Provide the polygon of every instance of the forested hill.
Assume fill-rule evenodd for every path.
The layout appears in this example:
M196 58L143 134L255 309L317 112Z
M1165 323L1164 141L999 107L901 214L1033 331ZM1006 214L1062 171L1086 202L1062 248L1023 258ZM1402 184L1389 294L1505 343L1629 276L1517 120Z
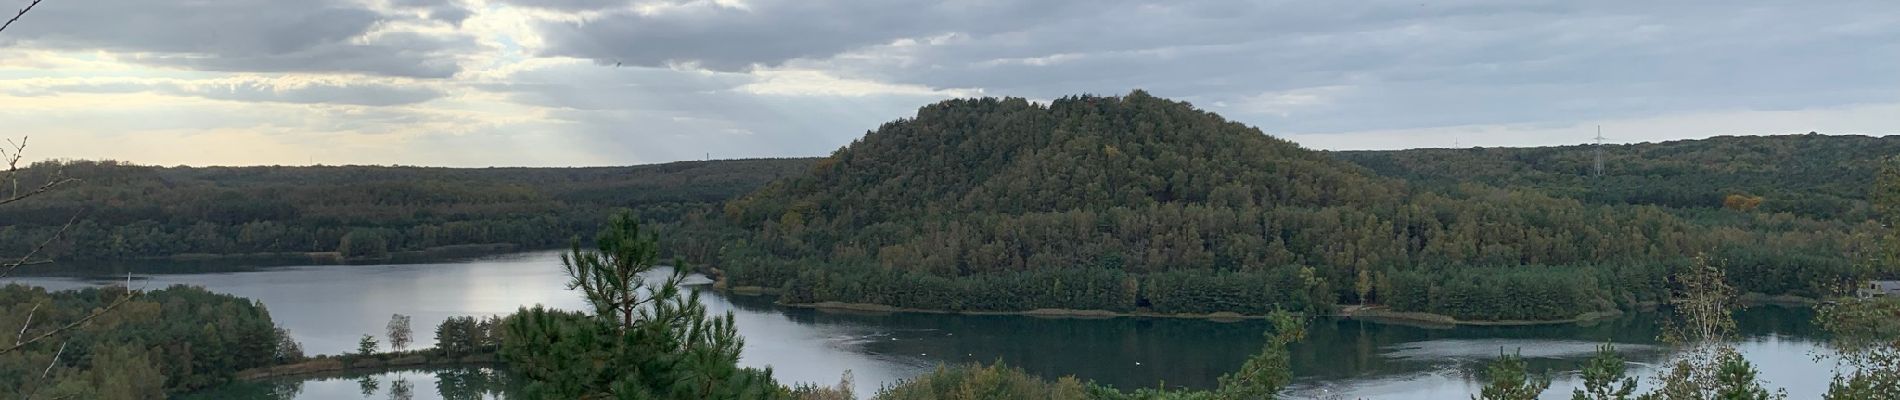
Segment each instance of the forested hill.
M1900 136L1873 137L1807 134L1775 136L1722 136L1706 139L1603 146L1604 176L1594 177L1595 147L1590 145L1524 148L1420 149L1389 151L1350 151L1330 153L1337 158L1366 166L1382 175L1404 179L1419 185L1449 186L1462 182L1479 182L1495 186L1537 189L1553 195L1579 199L1592 204L1647 204L1686 209L1750 207L1769 212L1782 212L1827 219L1862 220L1870 218L1866 194L1883 159L1900 153Z
M624 167L562 168L440 168L359 166L267 167L151 167L107 161L41 162L23 171L22 184L44 182L56 172L79 180L45 194L0 208L0 254L24 254L76 215L79 221L42 254L63 259L116 259L187 254L212 254L341 251L352 257L377 257L392 252L475 244L509 244L530 248L563 245L574 235L594 232L612 208L632 208L649 220L668 224L795 171L807 170L813 159L756 159L674 163Z
M717 260L731 286L783 287L788 302L852 302L935 309L1004 311L1053 308L1195 312L1261 312L1273 308L1325 308L1337 303L1376 303L1479 319L1558 319L1657 299L1669 266L1706 251L1735 261L1733 269L1775 268L1744 288L1773 294L1814 291L1803 285L1844 275L1849 223L1803 219L1757 224L1773 217L1737 211L1720 226L1692 223L1656 206L1592 205L1530 189L1503 189L1486 185L1413 186L1191 107L1137 91L1122 97L1068 97L1043 105L1019 99L961 99L925 106L914 117L886 124L798 175L726 204L725 221L748 233L731 243Z

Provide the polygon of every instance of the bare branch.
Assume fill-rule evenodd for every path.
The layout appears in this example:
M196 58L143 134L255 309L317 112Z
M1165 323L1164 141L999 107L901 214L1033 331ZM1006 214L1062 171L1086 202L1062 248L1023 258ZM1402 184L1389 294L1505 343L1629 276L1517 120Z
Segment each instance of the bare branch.
M43 304L36 302L33 308L28 313L25 321L16 337L15 344L20 344L31 325L33 317L34 317L38 309Z
M42 0L32 0L27 6L19 10L17 14L3 24L0 24L0 31L3 31L12 24L18 20L33 8L39 4Z
M41 379L45 379L49 376L51 371L57 363L59 359L63 354L64 350L70 342L62 342L60 347L53 357L49 364L42 374Z
M49 330L12 346L0 350L0 355L7 354L42 340L79 327L102 315L110 312L134 299L139 292L128 289L126 294L103 308L93 312L84 317L60 327Z
M60 185L76 181L78 180L74 178L60 178L48 182L34 189L24 193L16 193L10 197L0 199L0 205L2 205L18 201L47 192Z
M75 214L50 237L40 243L17 261L4 264L0 264L0 268L5 268L0 273L0 278L4 278L9 276L17 269L22 266L47 263L51 261L36 261L32 259L46 247L63 236L63 234L75 224L79 218L80 214Z

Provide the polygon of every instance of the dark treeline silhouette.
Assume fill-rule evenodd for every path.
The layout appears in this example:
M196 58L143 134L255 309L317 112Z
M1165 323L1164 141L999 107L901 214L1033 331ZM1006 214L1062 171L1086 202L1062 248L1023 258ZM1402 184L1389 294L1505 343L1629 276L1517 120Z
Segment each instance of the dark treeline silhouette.
M723 246L716 263L731 285L784 288L789 303L848 302L950 310L1015 311L1043 308L1257 313L1273 308L1316 309L1338 304L1386 304L1403 311L1430 311L1467 319L1551 319L1662 301L1669 271L1699 253L1724 261L1744 291L1815 296L1856 273L1845 255L1855 251L1855 234L1879 229L1865 220L1814 218L1854 213L1771 213L1772 197L1755 210L1708 208L1691 211L1654 204L1587 200L1530 187L1501 188L1476 182L1413 185L1182 104L1136 92L1120 97L1070 96L1045 105L1018 99L962 99L923 107L914 118L891 122L811 166L809 173L782 180L724 205L722 221L735 232L701 242L698 247Z
M654 221L668 224L738 194L748 192L783 174L804 169L809 159L758 159L592 168L494 168L472 169L356 166L326 167L150 167L107 161L43 161L23 170L24 180L58 173L80 179L55 191L0 208L0 254L23 254L77 214L80 220L43 255L63 259L120 259L188 254L339 252L345 257L375 258L394 252L473 244L507 244L529 248L549 248L564 244L575 235L594 232L612 209L629 208Z

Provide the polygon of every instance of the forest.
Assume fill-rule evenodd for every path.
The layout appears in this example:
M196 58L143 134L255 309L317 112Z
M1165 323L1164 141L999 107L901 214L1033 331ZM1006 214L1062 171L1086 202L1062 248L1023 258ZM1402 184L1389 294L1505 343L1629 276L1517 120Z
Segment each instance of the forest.
M711 209L715 203L755 189L787 172L806 169L809 159L761 159L674 163L625 167L571 168L495 168L473 169L362 166L268 167L153 167L109 161L44 161L20 170L21 182L47 182L57 176L77 179L55 190L0 208L0 254L24 254L71 221L62 237L41 254L57 259L126 259L191 255L334 252L348 259L380 259L394 252L418 251L462 245L504 245L508 248L551 248L564 245L577 234L592 233L612 210L626 208L659 223L679 222L686 214Z
M1851 136L1730 137L1604 147L1605 174L1594 176L1594 147L1432 149L1372 152L1317 152L1186 104L1136 91L1124 96L1073 96L1046 103L993 98L951 100L924 107L913 117L890 122L824 158L739 160L596 168L250 167L154 167L107 161L46 161L22 170L21 181L40 182L62 175L78 181L0 209L0 254L21 254L65 228L41 254L62 260L245 255L320 255L343 261L383 261L400 254L554 248L593 233L613 210L628 209L663 235L665 254L723 277L727 286L783 291L785 303L871 303L910 308L964 311L1022 311L1047 308L1174 314L1261 313L1276 309L1320 311L1344 304L1379 305L1470 320L1554 320L1660 303L1669 272L1701 254L1722 265L1743 292L1816 298L1871 272L1853 263L1883 231L1868 200L1881 157L1900 149L1900 140Z
M277 328L264 306L246 299L185 286L140 292L118 305L109 307L129 295L123 286L49 292L42 288L14 284L0 287L0 325L21 328L20 335L35 334L79 321L101 309L109 310L51 340L0 353L0 387L17 389L22 398L117 399L159 398L229 382L237 371L282 363L304 357L285 332Z
M1816 297L1863 274L1851 261L1882 228L1867 217L1864 189L1826 192L1810 181L1816 169L1784 168L1729 189L1754 191L1701 195L1709 204L1606 200L1589 192L1563 192L1560 178L1517 178L1507 166L1498 181L1388 177L1409 167L1368 159L1379 155L1316 152L1190 106L1137 91L1121 97L1075 96L1042 104L1014 98L957 99L922 107L915 117L890 122L793 176L726 203L714 224L726 224L714 264L730 285L781 288L789 303L872 303L930 309L990 311L1072 308L1190 313L1328 309L1336 304L1376 304L1478 320L1548 320L1657 303L1665 296L1668 272L1700 254L1733 271L1734 283L1745 292ZM1805 206L1781 208L1778 193L1813 192ZM1858 173L1871 182L1875 155L1845 163L1866 166ZM1740 206L1722 206L1728 193L1756 199ZM1396 152L1389 156L1426 164L1435 157ZM1710 149L1675 153L1714 153L1733 145L1711 140ZM1836 199L1847 211L1816 211ZM1435 168L1458 171L1457 158Z
M1808 134L1772 136L1721 136L1705 139L1632 144L1602 144L1603 175L1595 175L1595 145L1517 148L1422 149L1391 151L1353 151L1329 152L1333 157L1369 168L1380 175L1402 179L1419 186L1454 186L1461 182L1477 182L1492 186L1535 189L1550 195L1606 205L1641 204L1688 211L1732 208L1826 220L1858 221L1871 218L1867 194L1883 159L1900 152L1900 136L1880 137Z

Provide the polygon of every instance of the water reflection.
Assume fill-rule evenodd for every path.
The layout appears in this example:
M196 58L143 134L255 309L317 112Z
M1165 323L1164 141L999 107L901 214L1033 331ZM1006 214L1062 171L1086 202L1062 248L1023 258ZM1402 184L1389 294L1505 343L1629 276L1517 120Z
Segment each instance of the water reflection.
M836 312L780 307L770 297L707 295L703 299L714 313L732 312L746 344L742 364L773 368L780 381L831 384L846 370L854 371L860 395L874 393L880 386L920 374L940 364L1001 361L1047 377L1072 375L1123 388L1166 386L1212 387L1219 375L1237 368L1264 343L1265 321L1219 322L1183 319L1093 319ZM167 268L156 264L131 271L154 287L183 282L258 300L312 353L351 352L359 335L380 333L391 313L409 314L420 331L450 316L506 314L526 304L580 310L583 299L567 290L554 252L537 252L450 263L349 266L305 266L181 274L154 274ZM1659 314L1638 313L1585 325L1450 328L1372 323L1358 320L1326 319L1313 321L1307 340L1292 347L1296 398L1464 398L1477 389L1471 378L1484 362L1502 351L1522 352L1533 370L1551 370L1556 381L1547 398L1567 398L1577 366L1600 343L1615 343L1643 377L1669 354L1657 341ZM1743 340L1738 346L1769 382L1799 396L1824 392L1831 370L1812 361L1810 352L1819 349L1810 309L1761 307L1736 313ZM467 398L435 370L374 374L376 398L388 398L396 381L412 382L415 399ZM363 387L359 376L305 381L296 395L230 398L362 399ZM86 278L37 277L19 280L58 289L97 284ZM277 393L287 389L249 387L247 394Z
M244 399L277 400L308 399L466 400L506 399L517 390L513 377L505 371L486 368L440 368L430 369L340 374L294 379L281 379L236 383L212 390L181 396L179 400Z

